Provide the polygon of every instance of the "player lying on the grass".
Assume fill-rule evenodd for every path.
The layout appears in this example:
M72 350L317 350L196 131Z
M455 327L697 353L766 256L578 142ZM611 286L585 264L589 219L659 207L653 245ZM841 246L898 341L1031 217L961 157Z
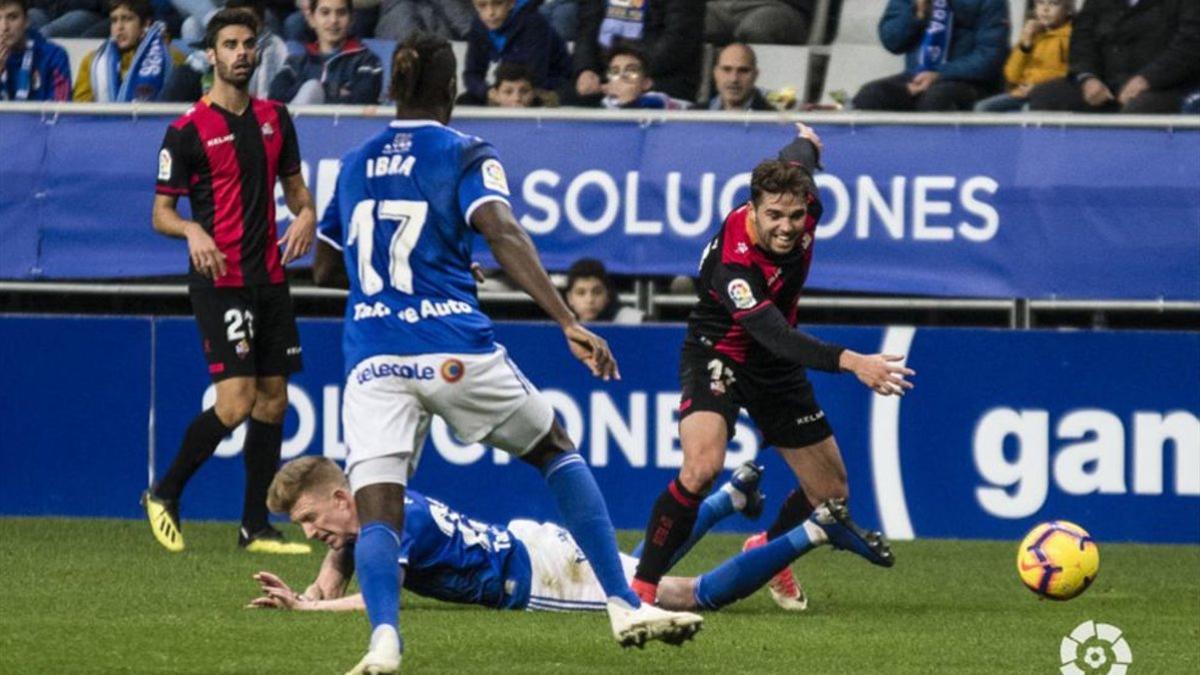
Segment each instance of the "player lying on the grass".
M444 601L483 605L491 608L560 611L605 610L606 597L588 562L568 532L555 524L514 519L506 528L466 518L440 502L409 489L405 499L406 518L399 559L404 571L404 587L415 593ZM263 593L250 606L315 611L348 611L365 609L361 595L343 596L354 570L353 547L360 526L356 507L343 471L327 457L306 456L287 463L273 479L267 501L274 512L285 513L303 528L306 537L323 541L330 549L313 584L299 595L276 575L265 571L255 575ZM747 597L761 587L777 572L816 544L845 538L844 528L821 507L793 533L732 558L699 577L665 577L658 587L657 604L674 610L715 609ZM749 462L737 469L732 480L707 498L701 506L692 537L699 540L714 524L738 511L751 516L761 512L763 498L758 489L762 469ZM631 578L638 562L633 556L621 554L625 575Z

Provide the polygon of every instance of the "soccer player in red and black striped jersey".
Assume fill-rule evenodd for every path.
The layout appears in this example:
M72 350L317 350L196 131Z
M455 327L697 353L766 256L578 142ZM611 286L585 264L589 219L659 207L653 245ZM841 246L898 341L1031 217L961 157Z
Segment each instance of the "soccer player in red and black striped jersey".
M142 496L155 538L171 552L184 548L177 507L186 482L215 451L219 441L249 417L243 452L246 479L239 545L251 551L278 553L308 553L307 544L284 542L281 534L269 525L265 497L280 458L288 376L302 368L299 339L283 265L309 252L315 232L315 207L302 178L296 131L283 103L250 98L247 87L256 65L257 19L245 9L225 9L213 16L205 34L206 53L215 70L211 92L169 126L160 152L153 216L154 229L165 235L187 240L190 259L189 292L216 395L216 404L196 417L187 430L178 453L164 477ZM282 183L288 209L297 216L282 237L277 237L274 187L277 180ZM193 220L186 220L177 212L177 200L185 194L190 200Z
M657 499L646 530L645 545L632 587L645 599L653 599L660 579L688 545L698 507L724 465L725 454L740 408L745 408L767 444L775 446L798 477L799 487L786 498L774 523L767 532L748 539L746 549L765 548L757 560L780 571L770 586L777 601L787 609L802 609L806 602L785 564L821 543L854 551L877 565L890 566L895 561L882 534L862 530L850 520L844 503L848 495L846 471L831 428L805 374L806 366L829 372L853 371L862 383L880 395L901 395L913 385L905 378L914 374L898 355L863 355L796 330L799 298L811 264L816 226L823 209L811 174L817 165L821 141L807 126L799 125L799 136L782 150L778 159L761 162L751 174L751 200L730 213L703 253L697 288L699 299L689 318L681 359L680 437L684 459L681 471Z

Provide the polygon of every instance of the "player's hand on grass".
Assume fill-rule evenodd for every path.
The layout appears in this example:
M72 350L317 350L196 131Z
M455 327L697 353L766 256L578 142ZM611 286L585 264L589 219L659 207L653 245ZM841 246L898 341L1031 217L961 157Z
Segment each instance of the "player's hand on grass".
M611 379L620 379L620 373L616 362L606 341L577 322L563 327L564 334L567 340L569 348L574 356L590 368L593 375L607 381Z
M843 369L854 373L863 384L880 395L894 395L903 396L907 390L912 389L914 385L905 378L916 375L914 370L908 368L901 363L904 359L904 355L884 354L863 355L846 349L841 355L839 364Z
M303 257L311 250L315 234L315 218L309 211L305 211L294 219L278 242L279 246L283 247L283 253L282 264L286 265L290 262Z
M253 575L254 580L259 583L262 596L253 599L246 607L253 608L299 610L309 609L312 601L305 597L295 593L286 582L271 572L263 571Z
M188 244L189 254L193 266L201 275L214 280L224 276L226 272L226 256L219 250L211 236L197 223L189 222L183 231Z

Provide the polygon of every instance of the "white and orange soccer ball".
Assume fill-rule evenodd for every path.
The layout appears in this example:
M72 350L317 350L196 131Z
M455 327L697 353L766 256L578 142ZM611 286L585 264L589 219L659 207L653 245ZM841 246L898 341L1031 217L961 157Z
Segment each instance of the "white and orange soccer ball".
M1021 542L1017 557L1018 573L1024 585L1039 596L1056 600L1068 600L1077 596L1089 587L1095 579L1099 568L1099 552L1097 544L1083 528L1071 522L1059 520L1040 524L1034 527Z

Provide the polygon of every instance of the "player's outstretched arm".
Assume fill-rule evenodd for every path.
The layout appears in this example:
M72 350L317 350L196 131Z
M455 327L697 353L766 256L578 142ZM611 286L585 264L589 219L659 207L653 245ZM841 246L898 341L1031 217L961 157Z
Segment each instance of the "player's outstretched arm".
M270 572L264 571L253 575L254 580L259 583L262 594L246 605L247 608L268 609L282 609L300 611L363 611L365 607L361 594L331 599L314 599L298 594L285 582L280 577Z
M562 328L572 354L588 366L594 375L605 380L620 377L616 361L605 340L580 325L552 283L541 262L533 242L516 221L509 206L501 201L490 201L477 208L472 215L471 224L486 240L495 258L505 273L545 311Z
M797 135L793 141L779 152L778 158L785 161L798 163L805 167L811 175L821 168L820 158L823 148L823 144L820 138L812 128L802 123L796 123Z
M192 264L200 274L215 279L224 275L226 271L226 257L218 248L212 238L199 223L181 218L176 208L178 197L171 195L155 194L152 213L152 222L156 231L167 236L186 239Z
M284 265L305 255L311 250L315 234L316 223L315 206L310 192L305 185L302 174L298 173L281 178L286 204L295 217L277 244L284 248L282 261Z
M886 354L877 354L865 355L846 349L839 357L839 366L844 371L853 372L863 384L877 393L884 396L893 395L903 396L907 390L911 389L915 386L905 378L915 376L916 372L906 366L903 362L906 357L902 355Z

